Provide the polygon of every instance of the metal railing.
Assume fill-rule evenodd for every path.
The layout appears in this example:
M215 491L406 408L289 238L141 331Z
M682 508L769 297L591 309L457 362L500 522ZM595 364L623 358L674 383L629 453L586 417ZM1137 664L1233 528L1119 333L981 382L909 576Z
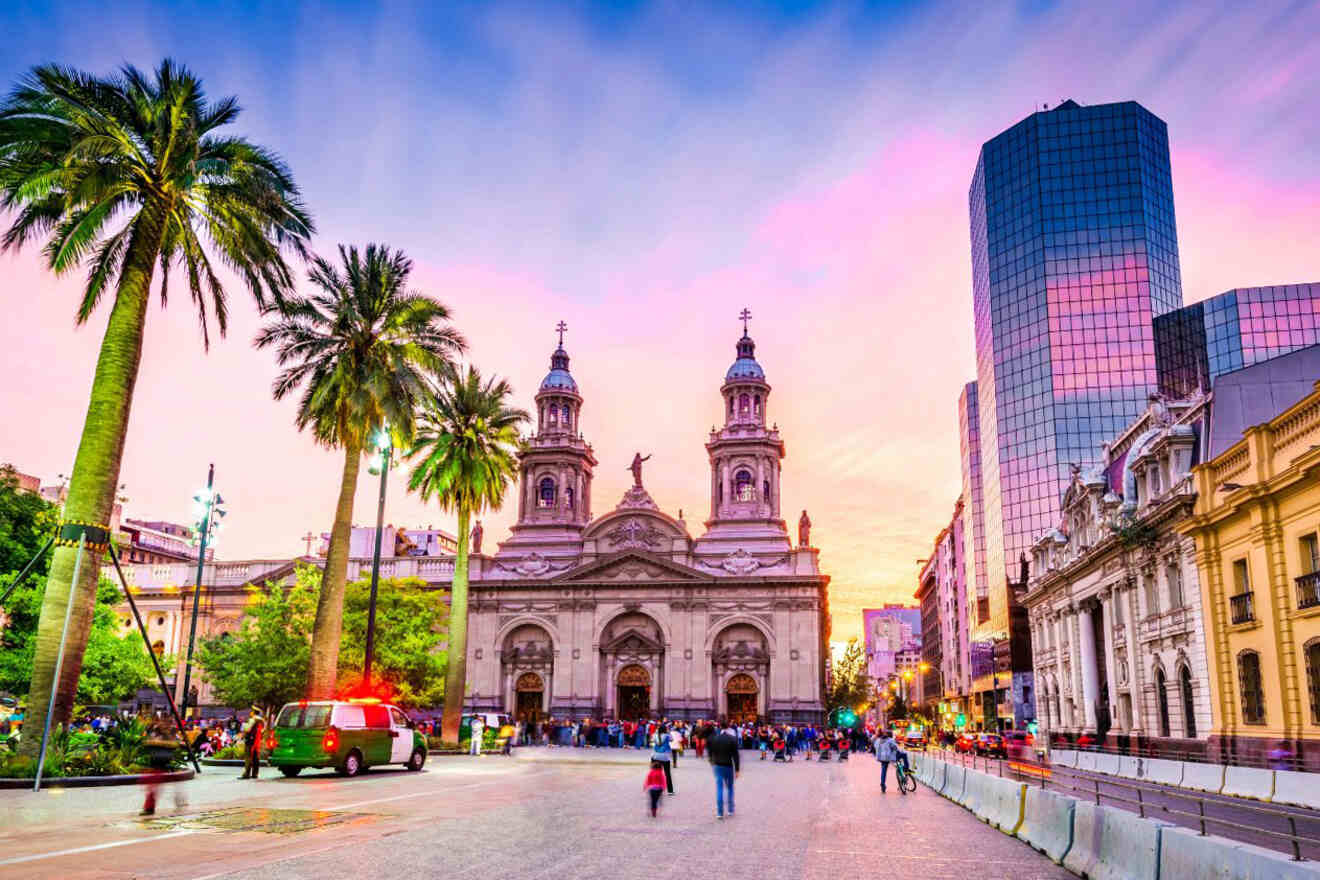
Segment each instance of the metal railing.
M1320 835L1310 836L1298 831L1298 820L1320 826L1320 815L1308 815L1306 810L1289 810L1246 802L1242 799L1214 796L1156 783L1088 775L1070 768L1056 768L1049 764L1026 760L998 758L938 749L937 753L941 760L951 761L1004 778L1014 778L1045 790L1051 790L1103 805L1104 801L1114 802L1144 818L1180 817L1203 836L1213 833L1222 837L1241 840L1252 835L1260 835L1286 846L1294 861L1314 860L1314 854L1320 854ZM1213 809L1226 806L1275 820L1282 826L1285 822L1289 831L1284 832L1219 817L1207 812L1207 804ZM1187 804L1185 810L1150 801L1152 794ZM1102 788L1119 788L1125 794L1115 794ZM1303 846L1313 853L1311 860L1302 854Z
M1297 578L1295 580L1297 591L1297 606L1298 610L1314 607L1320 604L1320 569Z
M1249 622L1255 619L1253 604L1253 593L1249 591L1230 597L1231 618L1232 624L1237 624Z
M1313 772L1319 772L1313 762L1308 764L1303 756L1295 753L1271 754L1266 753L1221 755L1218 760L1210 760L1204 748L1197 750L1175 748L1167 745L1167 741L1156 738L1139 740L1125 747L1121 745L1115 746L1080 745L1062 733L1051 733L1049 743L1050 750L1064 750L1112 755L1123 757L1156 758L1182 762L1220 766Z

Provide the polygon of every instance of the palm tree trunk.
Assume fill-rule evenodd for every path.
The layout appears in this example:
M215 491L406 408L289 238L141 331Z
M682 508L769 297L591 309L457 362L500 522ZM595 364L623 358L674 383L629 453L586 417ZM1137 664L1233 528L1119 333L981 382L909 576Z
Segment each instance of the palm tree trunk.
M457 743L466 691L466 655L469 564L469 532L471 508L461 502L458 506L458 525L457 546L449 609L449 631L447 649L447 663L442 721L442 740Z
M134 389L139 369L151 281L161 245L164 213L149 204L139 214L99 353L85 421L68 488L62 519L108 526L113 509ZM37 629L32 678L27 703L28 731L39 732L51 703L54 675L67 605L72 602L68 636L53 718L57 726L69 723L94 611L103 553L86 551L77 585L72 582L77 547L58 547L53 554ZM40 734L21 738L20 753L34 757L40 749Z
M350 442L345 444L345 457L339 497L329 543L312 635L307 692L308 699L327 699L333 697L337 681L337 671L343 619L343 610L349 555L353 509L362 451L361 443Z

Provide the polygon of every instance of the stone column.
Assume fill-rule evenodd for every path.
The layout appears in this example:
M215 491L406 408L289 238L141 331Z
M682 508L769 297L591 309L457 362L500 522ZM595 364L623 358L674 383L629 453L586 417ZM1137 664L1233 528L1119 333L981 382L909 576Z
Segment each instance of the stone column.
M1128 690L1132 707L1132 733L1139 733L1143 728L1143 717L1145 708L1142 698L1141 682L1143 677L1143 663L1144 659L1138 651L1138 626L1135 587L1128 580L1118 591L1119 601L1126 602L1126 636L1129 671L1128 682Z
M1078 610L1078 663L1080 667L1082 687L1081 694L1086 729L1093 731L1096 727L1095 706L1099 696L1099 689L1096 648L1091 611L1084 608Z
M757 455L757 464L756 493L759 499L758 507L763 507L767 504L767 500L764 496L765 472L765 457Z
M1115 599L1112 589L1107 588L1100 593L1102 603L1100 613L1102 614L1107 684L1107 699L1111 720L1118 717L1117 707L1118 703L1117 686L1118 680L1114 647L1114 634L1113 630L1115 618L1113 612Z

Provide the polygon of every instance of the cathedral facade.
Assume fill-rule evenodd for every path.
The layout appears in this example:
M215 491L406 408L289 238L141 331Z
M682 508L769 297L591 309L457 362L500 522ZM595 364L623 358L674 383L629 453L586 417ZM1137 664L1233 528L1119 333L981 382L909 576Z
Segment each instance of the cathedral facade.
M715 718L815 721L822 717L828 614L826 575L821 574L805 510L793 544L780 510L780 483L785 447L776 427L767 422L770 390L745 324L736 359L721 384L725 423L708 437L710 512L701 535L693 537L685 520L662 511L643 485L644 456L632 456L633 484L610 511L593 515L592 481L597 459L581 431L582 394L572 374L562 338L536 397L537 430L522 452L516 526L493 555L480 553L480 535L475 535L469 603L466 709L526 717Z

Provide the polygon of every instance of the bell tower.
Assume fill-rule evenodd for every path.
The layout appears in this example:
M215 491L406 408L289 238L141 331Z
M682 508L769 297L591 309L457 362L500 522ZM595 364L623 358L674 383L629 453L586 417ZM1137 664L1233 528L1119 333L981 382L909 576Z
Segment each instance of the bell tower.
M711 515L706 524L712 536L717 532L731 530L746 537L781 537L787 543L787 529L780 515L780 476L785 447L776 427L767 428L768 400L771 389L755 356L755 344L748 332L749 310L744 309L739 316L743 323L743 334L736 344L736 359L725 375L721 390L725 423L721 429L713 430L706 445L711 465Z
M533 534L553 540L580 534L591 518L591 485L595 459L591 447L581 435L580 420L583 398L569 368L569 356L562 341L568 325L561 321L556 327L560 342L551 356L550 370L543 380L536 395L537 427L535 435L528 439L520 458L519 516L510 543L516 544Z

